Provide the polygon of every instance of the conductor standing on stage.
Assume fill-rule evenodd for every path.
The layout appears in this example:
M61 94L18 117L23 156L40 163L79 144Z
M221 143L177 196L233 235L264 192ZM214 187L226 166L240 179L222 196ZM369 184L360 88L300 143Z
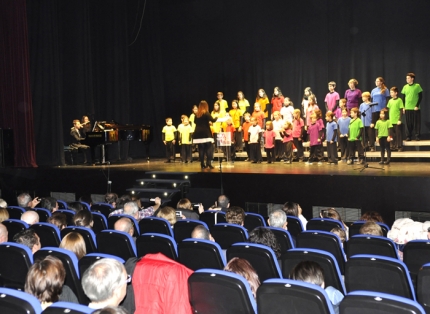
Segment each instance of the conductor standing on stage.
M84 152L85 159L84 161L87 165L87 163L91 165L92 164L91 151L90 146L85 145L80 143L80 141L85 139L82 130L82 126L79 120L75 119L77 120L73 120L73 127L71 130L70 134L72 138L72 141L70 145L70 148L75 149L77 149Z

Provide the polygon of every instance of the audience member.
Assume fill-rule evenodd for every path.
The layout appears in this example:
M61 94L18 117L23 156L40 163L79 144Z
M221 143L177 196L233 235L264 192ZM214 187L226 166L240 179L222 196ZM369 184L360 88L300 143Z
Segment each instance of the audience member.
M80 203L81 202L84 202L91 206L92 206L93 202L90 194L86 194L88 195L84 195L79 198Z
M191 238L201 239L208 240L215 242L214 238L212 236L207 228L202 225L197 225L193 230L191 234Z
M7 206L7 202L3 199L0 198L0 209L6 209L8 205Z
M342 293L338 290L331 286L325 287L324 276L323 270L319 264L315 262L311 261L303 261L298 264L295 267L291 272L290 277L291 279L305 282L317 285L325 290L333 306L335 313L339 313L339 305L344 297Z
M89 308L100 309L109 306L118 306L119 304L124 298L126 294L127 283L131 282L131 277L127 275L126 271L122 263L116 260L108 258L103 258L90 266L85 272L82 278L82 286L85 293L90 300Z
M349 228L347 226L343 221L340 215L337 211L336 209L332 208L327 208L329 209L325 209L321 210L320 217L323 218L329 218L340 221L341 222L345 230L346 234L348 234L348 232Z
M26 246L31 250L33 254L38 251L41 247L40 239L39 237L33 229L27 229L25 230L20 232L14 235L13 239L15 243L21 244Z
M113 208L116 208L116 204L118 197L119 196L115 193L106 193L105 198L105 202L113 206Z
M46 198L42 198L38 206L40 208L44 208L50 210L51 212L52 213L58 210L59 208L58 204L57 199L56 199L52 197L44 197Z
M224 212L228 211L227 210L230 206L230 199L225 195L220 195L217 200L213 206L208 209L213 210L219 210Z
M256 298L256 291L260 285L260 281L258 275L255 270L249 262L245 259L234 257L228 263L223 270L235 273L245 278L248 282L250 286L254 298Z
M376 223L371 221L369 221L364 224L361 227L359 231L360 234L365 234L379 236L383 236L383 232L381 227Z
M76 255L77 259L79 260L84 256L86 255L86 246L85 241L82 235L77 232L71 232L64 236L61 242L59 247L68 250L72 252Z
M25 222L29 225L31 225L35 224L39 222L39 215L34 211L25 211L21 216L21 220Z
M8 213L7 209L3 208L0 208L0 222L4 222L2 221L9 219L9 211Z
M346 240L346 234L345 230L341 229L343 228L338 227L334 227L334 228L330 230L330 232L335 234L339 237L342 244L343 246L343 244Z
M177 220L176 214L176 210L174 208L167 206L165 206L157 211L156 217L163 218L167 220L170 224L173 229L173 227Z
M178 203L177 204L177 210L181 211L183 217L184 215L185 219L190 219L199 220L199 214L201 214L204 210L202 204L199 205L198 212L194 211L192 205L192 204L189 199L185 198L184 199L180 199Z
M116 205L116 209L123 209L124 205L127 203L132 201L130 195L126 194L119 197L117 198Z
M123 307L117 306L119 307L108 306L101 309L97 310L91 313L94 314L129 314L129 312L125 309Z
M132 220L128 218L124 217L122 217L115 222L114 226L114 230L125 232L129 234L132 238L134 235L134 228Z
M109 216L119 214L124 214L132 216L137 220L139 221L144 218L149 217L154 215L155 213L159 208L161 203L161 199L157 196L155 199L155 205L140 210L138 205L136 202L130 201L126 203L120 207L119 208L117 204L117 209L111 212Z
M37 206L41 200L37 197L31 200L31 196L27 193L21 193L21 194L17 196L17 200L18 206L22 207L27 210L30 210Z
M428 229L430 226L430 221L423 222L425 223L420 222L416 222L409 218L400 218L395 221L392 226L391 230L388 231L387 237L391 239L398 244L405 244L410 241L415 240L428 240Z
M267 214L270 216L271 213L277 210L283 210L284 206L282 204L268 203L267 206Z
M360 218L360 220L369 221L384 223L382 216L377 212L375 211L366 211Z
M67 218L65 214L60 212L54 212L51 217L50 216L47 220L47 222L57 226L60 231L66 227L67 227Z
M245 212L243 209L243 208L236 206L232 206L228 208L227 208L225 214L226 212L225 216L227 223L229 223L238 225L243 226L244 224L245 216Z
M3 243L8 241L8 231L6 227L0 222L0 243Z
M307 221L305 217L302 214L302 209L299 204L292 202L286 202L283 209L287 215L288 216L294 216L299 218L302 223L303 229L306 230Z
M75 226L78 226L92 229L94 222L92 213L86 209L83 209L75 214L73 218L73 222Z
M74 202L68 202L67 205L67 209L72 210L76 213L84 209L84 205L83 207L82 203L76 201Z
M277 259L279 259L281 255L281 249L279 244L274 234L270 229L262 227L257 227L249 233L248 243L249 242L259 244L261 244L269 247L273 250L275 254Z
M288 230L287 226L288 222L287 221L287 217L286 213L282 210L278 210L280 209L273 211L269 216L268 222L269 226L279 228L286 230Z

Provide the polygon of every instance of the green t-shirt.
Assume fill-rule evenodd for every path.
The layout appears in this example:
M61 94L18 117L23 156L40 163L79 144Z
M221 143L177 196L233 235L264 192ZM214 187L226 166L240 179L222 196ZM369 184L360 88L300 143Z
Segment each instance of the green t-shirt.
M408 110L414 110L417 104L419 97L419 93L423 91L419 83L415 83L411 85L407 84L403 87L401 93L405 95L405 109Z
M389 135L389 128L392 128L392 123L389 121L391 120L379 120L376 122L375 129L378 130L378 138L384 137L388 137Z
M389 108L389 119L392 125L393 124L398 124L396 123L400 120L401 114L401 110L404 108L403 101L401 98L398 98L394 99L390 99L387 105L387 108Z
M355 118L357 119L351 119L349 126L349 136L348 141L355 141L357 137L360 133L360 129L363 128L363 124L361 119L359 118ZM361 140L361 137L358 139Z

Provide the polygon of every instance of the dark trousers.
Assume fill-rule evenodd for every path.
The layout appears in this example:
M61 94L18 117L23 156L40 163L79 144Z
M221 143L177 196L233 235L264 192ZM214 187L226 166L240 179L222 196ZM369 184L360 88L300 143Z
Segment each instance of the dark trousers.
M303 141L298 138L293 138L293 141L294 145L297 149L297 159L302 160L303 160Z
M327 142L327 152L328 162L335 163L339 162L338 161L337 152L337 144L338 143L334 142L333 143Z
M275 156L274 154L275 148L265 148L266 155L267 159L267 162L274 162L275 160Z
M275 158L279 160L281 158L282 158L284 152L283 148L283 144L282 140L275 140L275 147L274 152Z
M257 162L262 160L260 143L251 143L249 144L250 154L250 160L254 162Z
M243 132L236 132L238 131L234 132L234 150L237 151L241 151L243 150L242 133Z
M390 146L393 148L398 149L402 148L403 144L403 124L398 125L396 124L392 124L392 127L393 141L392 141Z
M360 160L364 159L364 152L362 144L360 140L356 140L354 141L348 141L348 145L349 157L350 160L354 159L355 154L356 150L358 153L358 157Z
M192 145L190 144L182 144L181 147L181 158L183 162L187 162L192 160Z
M312 145L314 146L310 146L310 149L309 162L311 162L316 159L320 162L321 161L323 160L323 152L322 145Z
M248 141L244 141L245 146L245 150L247 154L247 158L250 159L250 150L249 143Z
M387 152L387 161L389 162L391 157L391 153L390 146L389 142L387 141L387 137L381 137L379 138L379 142L381 149L381 161L384 161L385 153L386 150Z
M348 150L348 137L344 136L346 137L339 137L339 144L341 151L341 159L345 160L347 159L349 155Z
M375 130L369 126L366 126L364 131L366 132L365 137L365 141L367 142L364 142L364 135L363 138L363 146L365 149L370 148L374 148L375 144L376 137L375 134Z
M292 161L293 153L293 141L288 141L290 142L283 143L284 147L284 153L285 151L284 157L286 161Z
M418 138L420 137L421 115L421 111L419 110L405 110L406 126L406 137L411 139L414 135L417 139Z
M207 165L211 165L211 164L213 157L213 143L209 142L205 142L207 143L200 143L198 144L199 152L199 157L201 164L201 166L205 166L205 155L206 157L206 161Z
M174 146L173 141L166 141L166 156L167 160L175 160L175 144Z

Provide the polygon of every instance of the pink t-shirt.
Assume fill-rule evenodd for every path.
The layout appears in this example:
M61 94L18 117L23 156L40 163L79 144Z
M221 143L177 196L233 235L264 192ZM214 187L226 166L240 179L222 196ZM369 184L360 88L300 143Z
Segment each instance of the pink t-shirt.
M292 125L293 123L293 129L292 134L294 138L299 138L301 135L303 125L304 127L304 123L303 119L299 118L301 119L299 120L294 119Z
M313 111L320 108L315 104L315 105L311 107L310 105L307 109L306 116L306 118L307 124L305 124L309 126L311 123L311 118L310 116L315 112Z
M287 129L289 130L285 130L284 133L283 139L283 143L285 143L289 142L293 140L292 131L291 129ZM286 137L285 135L286 132Z
M332 92L334 93L328 93L325 98L325 102L327 103L327 107L329 111L332 111L336 104L336 101L340 99L339 94L336 92Z
M272 130L266 130L263 134L264 139L265 137L265 142L264 147L267 148L273 148L274 146L274 139L276 136L276 132Z

